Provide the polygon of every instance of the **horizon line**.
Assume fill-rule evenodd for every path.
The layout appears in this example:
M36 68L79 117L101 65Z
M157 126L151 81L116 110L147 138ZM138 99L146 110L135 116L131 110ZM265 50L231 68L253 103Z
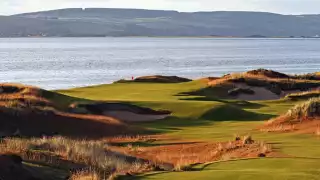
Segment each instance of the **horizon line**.
M33 11L29 11L27 12L10 14L6 15L1 15L0 13L0 16L12 16L24 14L38 13L45 12L56 11L60 10L77 9L84 9L82 10L91 9L108 9L127 10L137 10L156 11L165 11L169 12L186 13L205 13L224 12L244 12L261 13L265 13L281 15L286 15L290 16L290 15L294 16L313 15L320 15L320 13L316 13L304 14L305 13L297 14L285 14L273 12L263 11L257 11L239 10L221 10L203 11L183 11L175 10L157 9L138 8L117 8L99 7L77 7L73 7L75 8L69 7L71 8L62 8L52 9Z

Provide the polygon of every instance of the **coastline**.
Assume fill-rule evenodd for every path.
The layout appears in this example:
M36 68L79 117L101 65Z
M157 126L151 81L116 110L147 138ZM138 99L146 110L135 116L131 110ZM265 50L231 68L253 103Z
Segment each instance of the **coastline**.
M118 38L12 38L0 40L0 51L5 52L0 55L1 63L6 64L0 68L1 76L0 82L15 82L34 85L47 89L65 89L73 87L81 87L90 85L109 84L122 78L129 79L134 77L157 74L164 75L175 75L195 79L212 76L221 76L228 73L246 71L252 69L265 68L292 74L310 73L320 68L318 60L320 56L320 45L318 39L280 39L210 38L168 38L134 37L128 38L124 37Z
M99 177L136 177L146 179L155 171L165 170L165 175L172 179L186 175L192 176L196 173L209 174L205 177L221 178L211 169L224 165L236 178L242 175L248 177L252 171L258 172L267 160L267 169L282 164L295 164L293 168L299 168L299 172L309 172L311 167L318 167L319 161L310 161L310 156L318 158L319 152L317 129L320 120L317 111L320 100L320 73L295 76L263 69L222 76L193 80L175 76L151 76L139 77L132 80L124 80L111 84L56 91L49 91L35 87L13 84L0 84L0 116L1 120L0 135L6 138L0 142L3 152L16 154L20 162L25 161L34 166L46 166L46 172L55 174L57 166L64 175L56 180L62 180L71 175L94 177L90 173ZM307 115L302 121L291 121L291 112ZM156 172L155 177L161 179L169 179ZM240 171L234 171L234 163L241 164L236 166ZM306 170L299 165L308 163ZM49 179L52 175L46 174L43 179ZM296 170L285 172L296 175ZM92 172L82 171L91 167ZM304 111L305 107L313 111ZM106 168L104 159L108 159ZM226 173L226 177L230 178L230 173ZM40 152L42 158L37 158ZM83 166L76 166L79 162ZM260 177L267 177L263 173ZM248 163L245 167L242 163Z
M4 37L0 36L0 39L8 39L13 38L17 39L22 38L29 38L33 39L42 38L76 38L74 39L81 38L162 38L166 39L175 38L194 38L213 39L320 39L320 37L249 37L243 36L245 37L237 36L31 36L11 37Z

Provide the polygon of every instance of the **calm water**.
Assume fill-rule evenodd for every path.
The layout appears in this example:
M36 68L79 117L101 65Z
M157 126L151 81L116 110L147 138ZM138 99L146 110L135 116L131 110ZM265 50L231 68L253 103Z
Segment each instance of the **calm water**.
M26 39L0 39L0 82L15 82L34 85L49 89L58 89L106 83L110 83L121 78L129 79L136 76L160 74L165 75L175 75L193 78L208 76L217 76L232 72L239 72L259 68L269 68L288 73L306 73L320 70L320 39L214 39L192 38L38 38Z

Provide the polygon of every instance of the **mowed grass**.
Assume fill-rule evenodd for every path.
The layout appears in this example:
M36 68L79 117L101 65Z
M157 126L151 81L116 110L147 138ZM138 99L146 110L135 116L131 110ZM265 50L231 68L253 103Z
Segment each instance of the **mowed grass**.
M152 180L173 179L188 179L192 180L205 179L212 179L235 180L246 180L250 179L255 180L257 179L262 180L282 180L286 179L295 180L304 180L319 179L320 173L318 166L320 165L320 161L318 159L296 158L279 158L277 159L272 158L268 159L260 159L242 160L223 162L215 163L207 165L202 169L186 172L161 172L148 174L139 176L135 178L130 178L135 180L144 179Z
M136 179L229 179L269 179L320 179L320 174L317 168L320 164L320 149L319 138L313 135L306 135L290 133L285 134L260 132L257 128L269 119L285 112L296 104L300 103L300 101L292 101L287 99L274 101L249 102L211 98L196 96L180 95L185 92L189 92L206 87L206 83L199 81L174 84L146 83L123 83L88 87L57 91L63 94L84 99L94 100L117 101L128 102L156 109L164 109L172 111L172 117L156 122L136 124L154 131L154 133L163 134L186 141L213 142L233 140L235 134L244 135L251 134L254 139L270 143L276 150L291 157L284 159L263 159L220 162L209 165L204 168L197 171L187 172L170 172L141 175Z
M187 92L191 90L195 90L199 88L203 88L207 85L198 81L192 81L194 82L182 83L171 83L173 84L167 83L164 84L160 83L119 83L102 85L71 89L67 90L63 90L57 91L65 94L70 95L81 98L85 98L95 100L111 100L134 101L174 101L179 99L179 96L174 96L183 91Z

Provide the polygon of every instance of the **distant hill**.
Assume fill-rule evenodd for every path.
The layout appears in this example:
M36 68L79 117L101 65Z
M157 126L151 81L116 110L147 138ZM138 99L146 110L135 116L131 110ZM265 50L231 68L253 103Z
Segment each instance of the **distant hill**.
M0 37L50 36L115 36L229 36L252 37L266 37L283 36L287 37L294 36L313 36L320 35L320 15L284 15L271 13L257 12L226 12L222 11L212 12L199 12L189 13L173 11L150 10L130 9L119 9L95 8L81 9L65 9L14 15L15 16L0 16Z

